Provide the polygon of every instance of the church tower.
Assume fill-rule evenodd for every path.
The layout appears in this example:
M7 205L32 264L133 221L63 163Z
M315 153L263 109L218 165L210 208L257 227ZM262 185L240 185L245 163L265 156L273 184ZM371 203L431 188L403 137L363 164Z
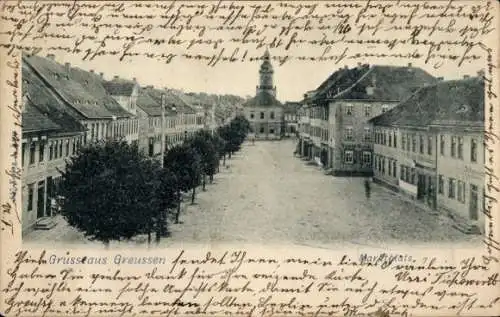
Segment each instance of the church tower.
M258 94L261 92L266 92L276 97L276 88L273 84L273 75L274 71L270 61L270 54L267 48L263 56L263 61L260 67L259 74L260 78L256 93Z

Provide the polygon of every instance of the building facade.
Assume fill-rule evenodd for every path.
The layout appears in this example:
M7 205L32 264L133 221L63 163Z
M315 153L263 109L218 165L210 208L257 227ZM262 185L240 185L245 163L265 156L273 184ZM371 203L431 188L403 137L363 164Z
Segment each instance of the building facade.
M419 203L448 214L457 221L458 229L470 233L483 231L484 225L483 207L484 193L484 96L484 84L481 76L443 82L423 88L392 110L371 120L374 130L374 179L389 186L402 194L412 198Z
M343 67L337 70L312 93L309 93L305 101L310 123L309 131L310 141L305 140L306 146L314 159L324 167L330 169L333 175L347 175L351 176L372 174L373 131L369 123L370 119L395 107L400 101L405 99L420 87L434 83L436 79L421 69L409 65L404 67L395 66L363 65L359 64L354 68Z
M274 71L270 61L270 54L266 49L259 72L259 84L256 89L256 96L244 103L243 108L243 113L245 117L250 123L253 135L259 140L280 140L284 133L283 129L284 117L283 105L276 99L276 88L273 82Z
M58 170L63 170L65 166L65 160L76 154L77 150L84 144L84 137L86 129L66 111L64 102L51 92L40 79L27 65L23 63L22 68L23 83L22 87L23 99L21 160L22 168L22 228L23 232L36 228L41 229L49 229L55 225L51 218L57 211L57 189L61 176Z
M284 135L288 137L297 136L299 132L298 129L299 116L298 112L301 105L301 102L286 102L283 107L284 109Z

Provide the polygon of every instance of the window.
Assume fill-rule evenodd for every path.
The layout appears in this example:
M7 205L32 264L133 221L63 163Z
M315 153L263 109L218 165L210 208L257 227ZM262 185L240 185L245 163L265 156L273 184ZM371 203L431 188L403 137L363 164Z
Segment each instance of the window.
M456 188L456 180L454 178L450 178L449 180L449 184L448 197L451 198L455 198L456 194L455 192Z
M384 146L385 145L387 144L387 133L384 129L383 134L382 136L383 138L382 142Z
M450 147L451 153L451 157L456 157L456 144L457 142L456 137L452 136L451 141L451 149Z
M411 135L412 147L412 152L416 152L416 144L417 140L416 139L416 135L412 134L414 135Z
M260 119L264 119L264 112L260 112Z
M406 146L406 140L405 135L402 135L402 150L405 150Z
M400 166L400 179L403 181L405 181L406 175L406 170L405 166L401 165Z
M345 164L353 164L354 160L354 154L352 150L348 150L344 151L344 160Z
M423 135L419 135L419 153L422 154L424 153L424 139Z
M427 153L428 155L432 155L432 137L430 136L428 136L427 141Z
M443 194L444 192L444 179L443 175L439 175L438 178L438 192L439 194Z
M459 202L465 203L465 183L459 180L457 183L457 198Z
M388 175L391 176L392 176L392 160L389 160L388 163Z
M274 119L275 117L275 116L274 112L271 112L270 115L270 119Z
M93 124L91 124L91 140L94 140L95 132L95 125Z
M59 143L59 157L62 157L63 155L63 143L62 139Z
M254 119L254 113L251 113L250 116L251 119Z
M369 127L365 127L364 130L364 141L366 142L370 142L371 140L371 132Z
M29 164L34 164L36 160L35 157L36 149L35 142L31 142L30 144L29 157Z
M28 187L28 203L27 210L29 211L33 210L34 198L34 184L29 184Z
M351 127L346 127L344 131L344 137L346 141L352 141L353 139L353 128Z
M365 116L370 116L371 114L371 105L366 105L365 104L364 109Z
M383 105L382 108L382 113L384 113L388 110L388 106L387 105Z
M76 152L76 142L74 139L72 142L72 154L75 154Z
M353 105L346 105L345 111L346 109L346 115L353 115Z
M464 143L463 137L458 137L458 157L459 159L463 159L463 141Z
M440 153L443 157L445 154L445 137L444 135L440 135Z
M263 134L264 132L264 127L260 127L260 133Z
M396 177L397 175L397 162L395 161L393 161L393 177Z
M270 134L274 134L274 129L272 128L270 128L269 131Z
M389 132L388 139L388 146L391 147L392 147L392 134L393 133Z
M369 166L370 164L371 166L371 152L367 151L363 151L362 156L363 165Z
M66 156L69 156L70 148L69 142L67 139L66 144Z
M385 166L386 160L384 156L382 159L382 174L385 174Z
M471 162L477 162L477 141L475 139L471 139L471 141L470 158Z
M397 148L397 136L396 132L394 132L393 137L393 144L394 148Z
M44 158L45 144L42 140L39 145L39 162L44 162Z
M410 183L412 184L416 184L416 172L415 168L411 168L411 176Z

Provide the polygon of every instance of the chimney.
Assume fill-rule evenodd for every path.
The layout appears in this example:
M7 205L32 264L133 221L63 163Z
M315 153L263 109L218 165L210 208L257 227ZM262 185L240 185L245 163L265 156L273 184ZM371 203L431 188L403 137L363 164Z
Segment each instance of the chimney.
M408 63L407 67L412 67L412 63Z
M137 82L137 80L135 76L133 79L134 82Z
M93 74L94 74L94 70L92 68L89 72Z
M444 79L444 77L437 77L438 82L439 81L443 81Z
M67 62L64 64L66 74L69 75L71 67L71 64Z
M348 65L345 65L344 68L345 69L347 70L349 68Z
M463 78L466 79L470 77L469 75L464 75Z
M485 76L485 72L484 69L482 69L477 72L477 76L482 78L483 77Z
M118 75L117 75L116 75L113 77L115 80L120 78L119 77Z
M52 59L50 60L55 60L55 55L53 54L47 54L47 58Z
M104 73L102 72L100 72L99 75L101 78L104 78Z
M363 63L359 62L357 63L358 67L361 67L363 65L361 64Z

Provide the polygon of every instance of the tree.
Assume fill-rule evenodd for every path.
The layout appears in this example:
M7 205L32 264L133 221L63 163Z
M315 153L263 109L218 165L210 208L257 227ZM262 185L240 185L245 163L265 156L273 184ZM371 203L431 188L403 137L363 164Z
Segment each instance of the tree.
M221 145L221 149L219 153L223 159L223 166L225 166L226 155L231 152L230 151L230 132L229 127L230 126L227 125L218 127L217 132L222 141L220 145Z
M157 176L160 170L159 164L148 159L138 150L136 146L132 146L121 140L106 140L80 149L77 154L68 161L62 175L62 185L59 194L64 197L61 213L70 225L83 232L88 239L101 241L108 247L110 241L116 240L129 239L138 234L147 232L149 237L154 227L155 220L161 207L156 194L160 184Z
M182 199L181 192L184 191L193 190L192 195L192 203L194 203L196 190L196 186L199 184L200 176L200 169L201 167L199 154L188 144L183 144L172 147L168 152L167 150L164 161L164 166L170 170L175 174L175 186L177 193L177 205L176 224L179 220L181 197Z
M212 178L218 164L218 155L216 147L215 140L211 133L205 130L199 130L189 141L188 139L188 144L197 152L200 158L203 186L203 190L205 190L206 182L206 176L208 175Z
M178 202L178 188L177 190L178 182L176 173L172 169L167 167L162 169L159 176L160 180L160 185L158 190L158 194L157 198L159 199L160 203L159 215L157 219L156 230L156 242L159 243L160 237L165 235L167 232L166 223L167 225L167 215L169 210L173 209L177 206Z

